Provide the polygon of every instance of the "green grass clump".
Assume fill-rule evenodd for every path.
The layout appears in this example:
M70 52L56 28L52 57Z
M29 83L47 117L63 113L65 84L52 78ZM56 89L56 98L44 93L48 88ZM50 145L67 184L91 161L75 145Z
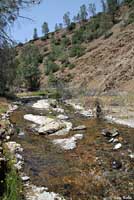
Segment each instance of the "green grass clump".
M10 154L6 151L5 150L5 155L8 161L7 164L7 171L5 181L5 190L2 200L22 200L22 183L18 173L17 172L14 166L14 161Z

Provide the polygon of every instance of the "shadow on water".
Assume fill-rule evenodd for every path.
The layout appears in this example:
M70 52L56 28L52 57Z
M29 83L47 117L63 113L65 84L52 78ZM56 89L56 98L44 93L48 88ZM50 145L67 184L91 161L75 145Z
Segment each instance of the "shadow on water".
M88 119L83 118L76 114L70 109L66 107L66 114L68 114L74 126L81 125L85 125L88 129L85 131L78 131L84 134L84 138L80 141L78 141L77 148L70 151L62 151L59 147L52 144L52 139L59 136L39 136L34 134L29 128L31 123L24 120L23 117L25 113L29 113L46 115L48 113L37 110L34 110L26 105L15 111L10 120L16 125L16 127L25 132L25 138L18 138L17 134L13 139L22 145L24 149L23 155L25 160L24 170L30 177L33 183L39 186L44 186L48 187L50 191L53 191L64 195L67 200L74 200L103 199L103 197L112 196L123 196L132 195L133 187L133 180L134 176L133 171L133 161L129 157L129 150L133 150L134 138L133 129L128 128L116 125L110 124L102 120ZM113 150L113 144L110 143L100 134L103 128L117 128L121 133L120 139L122 142L122 148L116 151ZM122 161L122 168L118 170L114 170L112 167L112 160ZM71 136L78 132L71 131L67 136L58 137L62 138Z

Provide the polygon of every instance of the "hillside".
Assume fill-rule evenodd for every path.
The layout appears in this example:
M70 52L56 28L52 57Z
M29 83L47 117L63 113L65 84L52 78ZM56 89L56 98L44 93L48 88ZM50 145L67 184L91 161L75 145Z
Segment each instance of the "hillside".
M79 42L79 37L81 40L81 36L77 37L75 38L74 36L75 35L84 30L93 23L102 23L97 21L97 17L86 22L82 25L76 24L70 32L65 29L54 33L49 34L48 38L39 38L39 39L30 41L28 44L34 44L37 48L38 47L43 58L41 65L40 63L41 79L41 89L48 87L48 81L51 73L45 74L46 67L45 60L49 59L53 61L59 67L53 73L54 79L64 81L64 86L71 89L79 89L79 92L84 91L88 92L89 94L93 94L97 92L116 91L132 91L134 88L134 59L133 55L134 53L133 49L134 43L134 23L127 23L132 10L125 6L121 8L118 17L118 22L110 28L107 31L92 39L86 39ZM72 56L70 53L73 47L74 45L75 49L80 49L80 55L75 52L77 54ZM20 53L27 44L26 44L21 47L18 47ZM73 42L73 38L77 39L78 45ZM62 47L63 41L64 39L64 54Z

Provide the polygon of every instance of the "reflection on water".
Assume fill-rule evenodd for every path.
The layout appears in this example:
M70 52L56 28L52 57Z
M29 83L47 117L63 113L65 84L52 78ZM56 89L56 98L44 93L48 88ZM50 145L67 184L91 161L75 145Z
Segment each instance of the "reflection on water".
M30 127L31 123L24 120L23 117L25 113L48 115L49 113L31 109L30 106L25 106L14 112L11 118L12 122L16 124L16 127L22 130L26 133L24 138L21 139L16 136L13 137L17 142L21 144L24 149L23 155L25 160L25 165L24 170L30 177L33 183L40 186L45 186L49 188L49 190L58 193L63 194L66 199L73 200L103 199L103 197L115 197L132 195L133 189L133 180L134 176L133 171L133 161L129 157L129 151L133 150L134 138L133 129L110 124L104 121L98 121L94 119L84 119L77 115L70 109L66 107L66 112L69 116L74 126L79 125L86 125L87 129L86 131L78 131L84 134L84 138L80 141L78 141L77 148L70 151L62 151L59 147L52 144L51 140L59 136L40 136L33 134L29 127ZM107 128L114 128L114 127L118 128L121 133L120 140L123 146L120 150L113 151L113 144L110 144L101 134L102 129ZM112 169L112 160L118 160L122 162L122 168L118 170ZM58 137L60 138L69 137L76 133L72 131L66 136Z

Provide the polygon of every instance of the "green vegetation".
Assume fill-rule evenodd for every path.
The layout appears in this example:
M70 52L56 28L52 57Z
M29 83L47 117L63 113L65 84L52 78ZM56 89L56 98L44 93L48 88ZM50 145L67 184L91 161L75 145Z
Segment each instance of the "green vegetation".
M34 45L32 44L28 44L23 48L19 57L18 58L18 62L19 64L17 70L17 76L16 81L18 86L21 87L22 84L28 88L30 90L35 90L39 88L40 84L40 75L39 64L42 63L42 57L40 53L38 48Z
M74 56L79 57L83 55L85 51L84 52L84 48L79 45L76 45L72 46L72 47L70 51L70 57L76 57Z
M15 59L14 59L16 55L16 52L14 48L12 48L6 43L5 45L4 43L4 48L0 49L0 95L4 95L10 92L11 90L12 92L13 86L12 88L14 81L14 80L16 76L16 70L17 64Z
M17 172L14 166L14 161L13 159L7 150L6 149L4 153L8 161L7 164L7 170L5 182L5 192L3 196L2 200L22 200L22 183L18 173Z
M59 70L59 66L57 64L50 60L46 60L44 66L45 64L45 74L48 75L51 73L57 72Z
M134 23L134 11L130 13L128 18L127 23L128 24Z
M44 22L42 26L42 32L44 36L48 35L49 31L48 23L46 22Z
M69 27L71 22L70 17L70 13L68 12L66 13L65 13L63 17L63 21L65 25L66 27L67 25L67 29Z
M38 39L38 37L37 28L34 28L33 38L34 40Z

